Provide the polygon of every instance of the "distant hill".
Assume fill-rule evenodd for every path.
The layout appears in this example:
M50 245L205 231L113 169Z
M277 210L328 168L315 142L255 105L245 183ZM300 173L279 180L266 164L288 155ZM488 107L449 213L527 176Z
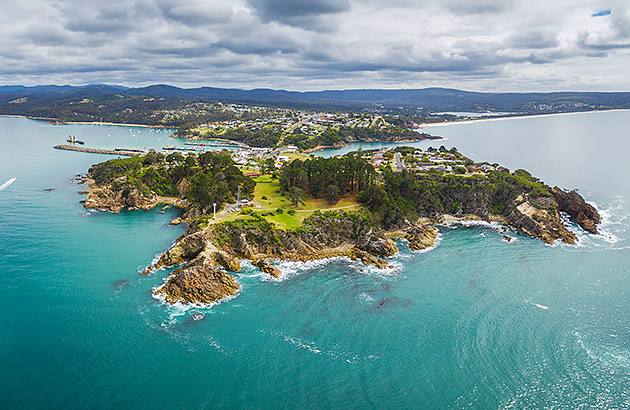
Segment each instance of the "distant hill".
M334 90L307 92L265 89L254 89L250 90L204 87L187 89L162 84L136 88L98 84L78 87L49 85L29 87L21 86L0 86L0 113L29 115L30 111L45 112L44 108L57 104L71 103L77 99L110 96L161 98L171 102L178 101L216 101L284 107L341 110L379 109L393 111L445 112L450 111L481 112L505 112L536 113L582 111L596 109L630 108L630 92L563 92L541 93L484 93L442 88L408 89L388 90L384 89Z

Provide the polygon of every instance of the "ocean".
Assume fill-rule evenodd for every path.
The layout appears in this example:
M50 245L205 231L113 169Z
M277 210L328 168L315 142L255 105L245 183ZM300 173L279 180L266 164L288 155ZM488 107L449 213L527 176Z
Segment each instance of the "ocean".
M400 241L401 252L391 259L394 269L380 271L343 259L305 263L282 263L283 279L272 280L247 263L235 277L243 289L235 297L209 308L168 306L152 297L151 290L162 284L170 271L164 270L145 276L139 274L184 231L167 223L179 214L176 209L111 213L86 211L79 202L85 187L70 180L109 156L53 150L70 134L97 148L155 148L183 142L168 137L173 130L107 125L53 125L21 118L0 118L0 409L202 409L206 408L299 409L341 408L346 409L579 409L630 408L630 210L629 111L612 111L429 126L424 130L447 139L408 145L453 147L478 161L497 162L511 169L525 168L549 184L577 190L603 214L602 235L588 235L572 224L580 239L578 246L548 245L515 232L509 235L517 239L507 243L495 225L440 226L439 243L427 252L412 252ZM382 144L354 144L343 149L319 152L323 156ZM191 320L194 312L206 314L204 321Z

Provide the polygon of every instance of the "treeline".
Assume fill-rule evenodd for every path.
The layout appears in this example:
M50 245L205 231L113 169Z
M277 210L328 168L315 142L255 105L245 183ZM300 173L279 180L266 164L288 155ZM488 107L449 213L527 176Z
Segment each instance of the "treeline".
M274 147L278 144L282 136L282 132L273 128L263 128L255 130L246 128L230 128L221 133L217 133L203 134L206 136L220 138L244 143L252 147L262 147L260 148ZM183 137L202 137L202 132L196 129L189 129L196 127L200 123L194 123L180 128L174 134Z
M293 188L297 188L316 198L325 198L331 202L336 202L340 197L350 194L355 194L367 188L373 183L376 173L374 167L366 161L352 156L347 156L340 158L316 158L303 161L295 160L283 167L279 174L279 181L282 189L288 192Z
M197 109L192 101L169 98L149 98L141 96L126 96L119 94L109 94L80 99L75 98L53 102L42 100L37 95L11 102L7 101L0 102L0 112L7 114L56 119L62 122L75 122L79 121L94 122L108 122L176 127L185 126L206 122L230 120L236 117L233 113L222 110Z
M334 146L348 142L354 141L367 142L377 141L386 142L393 142L405 140L433 138L428 134L420 134L408 128L403 124L392 127L379 128L367 127L350 127L344 126L337 129L329 128L319 134L314 136L298 132L284 137L284 145L295 145L302 150L312 149L319 146Z
M152 151L145 156L121 159L116 159L95 165L90 170L90 174L96 183L100 185L112 185L113 190L122 191L123 197L128 196L135 190L145 195L156 194L162 196L178 197L189 200L198 206L202 211L209 209L215 202L219 208L226 202L234 202L236 198L238 187L241 186L241 195L245 198L253 196L255 184L250 178L243 176L242 172L236 167L227 151L213 152L208 152L198 155L189 155L185 157L178 153L173 153L167 156Z
M485 176L461 176L434 171L426 174L418 174L405 171L395 172L385 168L382 174L383 180L381 184L372 184L357 196L358 201L365 204L372 214L374 221L384 227L389 228L399 225L406 219L414 220L420 217L435 217L445 214L472 214L482 217L490 215L506 216L510 212L515 201L520 194L530 194L534 196L550 196L549 188L524 170L518 170L513 173L492 171Z
M357 201L363 203L370 212L373 223L384 228L394 228L403 224L405 220L415 220L421 217L433 218L445 214L472 214L482 217L493 215L507 216L519 195L526 194L537 197L550 195L550 188L524 170L518 170L513 173L493 171L477 176L464 176L445 173L436 170L426 173L404 172L395 172L385 167L379 175L366 160L350 155L340 158L320 158L303 161L296 160L284 166L279 175L281 188L290 195L294 189L298 189L316 198L326 198L333 202L341 195L356 194Z

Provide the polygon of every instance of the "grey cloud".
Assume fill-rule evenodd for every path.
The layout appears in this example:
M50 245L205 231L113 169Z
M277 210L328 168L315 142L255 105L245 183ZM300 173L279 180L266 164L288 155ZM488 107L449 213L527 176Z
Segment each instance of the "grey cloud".
M393 0L389 3L375 0L314 1L246 0L107 0L58 0L55 7L46 0L24 0L18 4L6 5L0 18L0 83L111 82L134 85L162 82L188 86L266 87L287 89L440 86L486 88L541 87L570 89L570 81L582 81L594 84L602 77L611 88L630 87L630 78L621 74L630 63L630 8L621 0L613 0L611 16L590 19L595 0L559 0L555 3L531 0L469 2L462 0Z
M545 29L534 29L532 30L517 31L508 37L507 42L510 46L517 48L534 49L544 49L556 47L558 44L558 40L555 33Z
M287 18L293 18L298 17L331 14L337 13L349 10L351 4L344 0L295 0L290 1L280 0L249 0L249 2L258 12L265 21L281 20Z
M448 10L455 14L473 14L496 13L503 11L511 5L509 3L502 0L478 0L474 1L466 0L445 0L443 4L445 5Z
M249 3L257 13L261 20L266 23L271 22L276 22L309 29L318 27L323 28L328 26L321 19L322 17L347 11L350 9L350 3L346 0L294 0L290 1L278 0L248 0Z
M129 18L130 10L129 5L118 3L101 3L98 5L90 5L90 3L86 3L80 6L78 5L69 5L63 4L59 8L63 14L65 21L64 27L70 31L90 33L111 32L116 32L127 31L133 27L134 21Z
M212 24L213 23L229 21L233 15L233 10L224 2L199 1L186 3L174 0L162 0L157 3L161 11L166 18L180 23L186 25L196 26Z

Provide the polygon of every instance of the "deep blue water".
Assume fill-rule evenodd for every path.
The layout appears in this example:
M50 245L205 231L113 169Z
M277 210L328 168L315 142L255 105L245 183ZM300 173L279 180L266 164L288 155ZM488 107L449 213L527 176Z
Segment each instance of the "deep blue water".
M492 121L431 127L430 132L448 137L432 146L453 146L477 160L497 161L511 168L525 168L548 183L577 189L605 215L602 237L581 233L579 246L549 246L519 234L508 244L493 227L440 227L440 244L429 252L413 253L400 243L401 252L391 260L396 269L380 273L344 259L308 264L283 263L284 280L269 281L248 264L236 277L243 288L237 297L208 309L169 307L151 297L151 289L161 284L169 271L143 276L137 273L184 231L182 227L166 225L177 214L177 210L87 214L76 192L85 188L68 180L108 156L52 150L71 133L95 147L161 147L171 142L169 130L91 125L54 126L20 118L0 118L0 183L16 178L0 195L0 409L173 408L420 408L477 409L544 408L630 408L630 242L628 211L630 164L627 160L630 112L608 112ZM191 320L191 312L204 312L207 318L197 323Z

